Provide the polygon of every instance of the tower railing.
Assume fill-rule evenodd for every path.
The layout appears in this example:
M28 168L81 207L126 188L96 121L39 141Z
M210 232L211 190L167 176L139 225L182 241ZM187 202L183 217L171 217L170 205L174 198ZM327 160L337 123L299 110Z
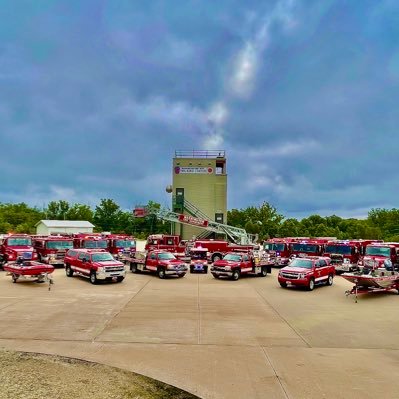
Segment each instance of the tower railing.
M225 158L225 150L176 150L175 153L175 158Z

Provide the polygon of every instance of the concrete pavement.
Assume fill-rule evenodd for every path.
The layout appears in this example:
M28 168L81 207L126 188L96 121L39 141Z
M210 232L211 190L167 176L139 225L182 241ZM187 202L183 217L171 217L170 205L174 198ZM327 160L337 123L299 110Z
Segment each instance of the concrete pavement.
M55 271L55 284L50 292L43 284L19 282L15 284L0 271L0 346L9 349L38 352L74 357L119 367L146 375L179 387L204 398L278 398L399 398L399 317L398 294L386 293L362 296L357 304L343 294L351 285L340 277L336 278L333 286L316 288L313 292L280 288L276 280L277 270L265 278L243 278L236 282L213 279L211 275L188 275L181 279L172 278L161 280L151 275L129 273L122 284L91 285L89 281L80 277L67 278L61 268Z

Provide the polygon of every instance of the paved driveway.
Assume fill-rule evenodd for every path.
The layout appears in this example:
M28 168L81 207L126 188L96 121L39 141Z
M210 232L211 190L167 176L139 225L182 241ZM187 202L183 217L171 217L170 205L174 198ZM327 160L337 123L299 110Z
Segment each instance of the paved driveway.
M211 275L188 275L181 279L172 278L161 280L154 276L129 274L122 284L91 285L89 281L79 277L67 278L59 268L55 273L55 284L50 292L44 284L13 282L0 271L0 346L4 348L69 356L107 364L143 374L182 388L204 398L395 398L399 397L399 297L395 292L362 296L357 304L343 294L351 285L340 277L336 278L333 287L318 287L312 292L295 289L281 289L276 280L276 270L265 278L243 278L236 282L212 279Z

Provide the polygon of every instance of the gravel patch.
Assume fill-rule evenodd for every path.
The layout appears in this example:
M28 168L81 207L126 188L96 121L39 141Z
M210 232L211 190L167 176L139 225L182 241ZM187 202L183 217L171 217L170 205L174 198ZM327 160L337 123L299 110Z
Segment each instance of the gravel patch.
M166 399L198 399L198 397L171 386L141 375L104 365L64 357L18 352L4 351L0 350L0 399L41 399L45 398L58 399Z

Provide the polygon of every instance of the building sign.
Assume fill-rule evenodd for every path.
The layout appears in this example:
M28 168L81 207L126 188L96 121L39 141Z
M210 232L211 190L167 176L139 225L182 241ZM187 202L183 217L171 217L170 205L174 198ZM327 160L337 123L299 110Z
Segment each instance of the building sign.
M211 167L181 167L177 166L176 168L175 166L175 174L212 174L213 172L213 168Z
M180 222L182 222L193 225L201 227L207 227L208 225L208 221L203 219L193 217L189 215L179 214L178 218Z

